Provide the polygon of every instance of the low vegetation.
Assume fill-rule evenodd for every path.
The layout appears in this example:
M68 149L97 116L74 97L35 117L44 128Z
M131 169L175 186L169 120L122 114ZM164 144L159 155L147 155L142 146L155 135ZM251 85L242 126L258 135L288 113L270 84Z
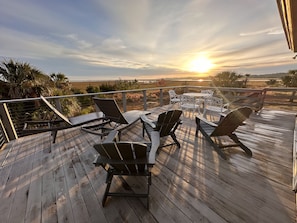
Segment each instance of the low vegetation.
M106 81L86 83L78 82L70 82L66 75L61 73L53 73L48 75L26 63L16 62L11 59L8 61L3 61L0 65L0 99L9 99L22 98L37 97L41 95L48 96L89 93L103 92L134 89L155 87L176 86L185 85L204 86L229 87L246 88L261 87L255 84L261 81L250 83L248 78L255 77L249 74L242 75L232 71L224 71L212 77L210 81L191 81L179 81L162 79L148 82L140 82L136 79L131 81L127 80ZM273 78L263 83L267 86L274 86L297 87L297 70L291 70L286 74L280 74L280 79Z

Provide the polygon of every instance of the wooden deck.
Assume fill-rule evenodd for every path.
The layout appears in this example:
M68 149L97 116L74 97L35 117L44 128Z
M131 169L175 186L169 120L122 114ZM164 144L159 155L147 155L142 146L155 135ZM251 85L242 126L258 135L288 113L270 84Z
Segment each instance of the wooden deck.
M237 134L242 140L253 152L253 157L249 158L238 148L230 148L226 150L229 160L224 160L213 150L199 132L199 137L195 138L195 122L187 116L183 117L183 124L177 131L177 136L181 144L181 150L173 146L162 148L157 157L157 162L153 169L150 203L150 211L145 208L146 201L138 198L109 198L106 207L102 208L101 201L105 187L105 171L100 167L94 167L92 163L96 154L92 144L100 141L99 137L82 131L79 127L58 132L56 143L51 145L50 133L44 133L23 138L10 142L0 154L1 169L0 174L0 222L6 223L33 222L171 222L265 222L269 223L296 222L296 215L295 194L292 190L292 154L293 132L295 124L295 114L287 112L264 110L259 114L253 114L245 126L241 126ZM117 178L112 188L118 190L139 190L143 187L144 179L128 178ZM122 140L144 141L141 135L141 122L122 132ZM155 117L166 106L155 110L151 117Z

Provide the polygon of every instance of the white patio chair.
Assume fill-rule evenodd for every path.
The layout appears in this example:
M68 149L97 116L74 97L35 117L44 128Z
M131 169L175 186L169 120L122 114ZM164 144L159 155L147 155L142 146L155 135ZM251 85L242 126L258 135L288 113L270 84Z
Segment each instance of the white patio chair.
M200 115L200 103L198 102L197 101L195 97L188 96L186 95L182 95L181 98L180 108L182 109L184 115L186 113L183 111L187 111L191 113L193 114L191 115L195 114L196 110Z
M181 101L181 95L176 94L176 92L174 90L170 90L168 91L170 99L170 104L174 104L182 102Z
M201 90L201 93L205 93L211 95L209 96L213 96L214 92L215 91L208 89L204 89L206 90Z
M201 90L202 95L203 94L204 94L208 95L203 97L204 98L198 98L196 99L196 103L203 104L206 98L209 98L213 96L214 92L215 91L208 89L204 89L206 90Z
M226 113L228 110L229 103L224 104L223 101L223 99L218 97L213 96L213 97L206 98L204 104L205 102L204 107L203 116L205 119L207 115L210 115L211 118L215 118L212 116L216 116L220 117L222 113Z

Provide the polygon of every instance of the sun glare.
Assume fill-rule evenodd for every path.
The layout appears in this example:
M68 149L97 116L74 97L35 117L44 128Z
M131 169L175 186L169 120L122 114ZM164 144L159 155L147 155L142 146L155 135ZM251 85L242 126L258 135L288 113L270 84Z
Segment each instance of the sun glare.
M192 72L205 73L206 73L213 67L213 63L206 57L198 57L190 62L188 66L188 70Z

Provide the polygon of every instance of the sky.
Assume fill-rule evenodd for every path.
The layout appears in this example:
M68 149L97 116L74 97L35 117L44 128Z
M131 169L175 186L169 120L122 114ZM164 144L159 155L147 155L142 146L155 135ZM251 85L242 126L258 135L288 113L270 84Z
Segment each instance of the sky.
M128 80L199 77L214 75L224 71L231 71L241 74L264 74L284 72L297 68L296 64L297 60L292 59L294 53L290 51L288 47L275 0L101 0L0 0L0 62L12 59L18 62L25 62L47 74L56 73L63 73L72 81L109 80L117 79Z

